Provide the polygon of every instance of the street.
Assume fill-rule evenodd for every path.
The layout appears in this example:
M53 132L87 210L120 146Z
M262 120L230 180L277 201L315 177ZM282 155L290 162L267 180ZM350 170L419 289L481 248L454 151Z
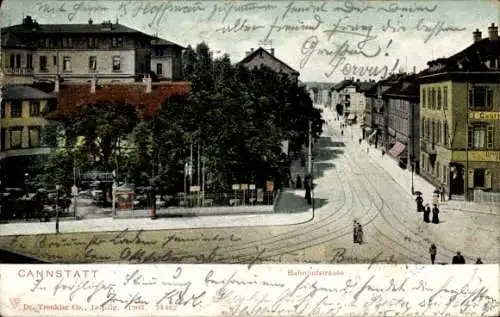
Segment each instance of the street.
M416 213L414 198L405 185L401 184L382 167L377 158L381 153L372 147L367 154L365 141L360 145L358 141L360 130L358 125L345 127L341 136L339 121L334 121L332 112L325 111L324 115L327 121L323 135L314 146L314 219L307 221L302 218L294 224L249 226L245 228L244 218L235 218L235 227L206 228L146 231L138 233L132 231L119 233L120 239L126 235L130 241L139 239L141 243L116 242L116 233L99 233L95 235L72 233L57 235L47 235L40 250L28 247L40 241L40 237L28 236L13 239L7 236L0 237L0 247L35 255L41 258L54 261L83 262L128 262L132 263L163 262L201 263L205 262L238 263L430 263L429 249L431 242L437 246L436 263L448 264L457 251L461 251L468 263L474 263L477 257L481 257L484 263L498 263L500 239L496 230L500 224L498 213L465 212L442 209L439 224L424 223L422 213ZM364 244L353 244L353 223L354 219L362 224L364 232ZM300 204L303 198L295 196L295 200L282 200L277 208L283 210L287 204ZM219 216L198 217L198 222L214 223ZM293 196L303 195L303 191L295 190L286 194ZM417 187L424 192L424 199L429 200L431 193ZM93 244L88 241L97 238L105 242ZM238 216L224 216L225 223ZM296 213L288 213L286 217L298 217ZM398 169L397 162L390 162ZM386 155L385 160L392 160ZM122 249L115 247L122 244Z

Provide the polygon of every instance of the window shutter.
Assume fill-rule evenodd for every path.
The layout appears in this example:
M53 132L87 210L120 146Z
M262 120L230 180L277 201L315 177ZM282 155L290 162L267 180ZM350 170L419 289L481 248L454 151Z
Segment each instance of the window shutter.
M468 92L468 107L469 109L473 108L474 101L473 94L473 89L469 89Z
M468 184L468 188L473 188L474 186L474 169L470 168L468 170L468 181L467 179Z
M492 126L488 126L487 129L487 148L493 148L494 146L494 127Z
M489 108L493 106L492 89L490 88L488 88L486 92L486 105L484 105L488 108Z
M485 171L484 178L485 176L484 181L485 179L484 185L485 189L491 189L492 179L492 172L491 174L490 170L486 169Z

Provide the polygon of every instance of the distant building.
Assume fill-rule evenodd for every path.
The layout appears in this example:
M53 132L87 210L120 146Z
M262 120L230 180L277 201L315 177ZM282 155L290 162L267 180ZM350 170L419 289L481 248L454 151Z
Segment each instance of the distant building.
M485 200L500 202L500 194L495 195L487 192L500 192L500 42L498 38L498 27L494 24L488 27L488 37L484 38L478 29L473 34L473 41L467 48L449 57L428 62L428 68L419 74L421 110L421 150L422 174L435 185L446 184L446 190L453 198L460 197L468 188L468 199L478 200L482 197L489 197Z
M44 128L48 122L43 116L45 112L55 105L56 98L53 94L49 94L29 86L16 85L14 86L3 86L2 91L0 130L0 145L1 179L4 184L8 183L23 184L24 180L24 173L28 171L24 167L33 165L51 152L51 144L46 142L42 135Z
M85 24L40 24L28 15L21 24L2 28L1 34L2 62L2 71L5 77L5 81L10 84L31 84L35 82L52 81L57 77L66 82L87 82L92 78L96 77L103 82L129 82L140 81L144 75L161 70L160 78L177 79L181 76L181 61L179 57L183 48L175 43L157 38L117 23L106 21L95 25L91 19Z
M250 69L257 67L266 66L268 67L277 73L283 73L289 75L292 80L297 81L300 73L281 60L276 57L274 48L272 48L268 51L261 47L257 48L255 51L252 47L251 51L247 52L245 57L238 63Z
M362 119L366 105L366 101L365 92L374 84L369 82L364 82L353 78L349 79L346 79L334 86L331 90L331 100L332 106L335 110L336 105L340 103L343 107L343 110L348 120L354 121L358 118Z
M419 133L419 86L414 73L403 77L393 86L384 93L387 99L386 104L387 108L385 113L388 117L387 124L387 143L388 154L396 159L400 165L404 166L410 169L414 166L417 173L419 173L418 167L420 154Z

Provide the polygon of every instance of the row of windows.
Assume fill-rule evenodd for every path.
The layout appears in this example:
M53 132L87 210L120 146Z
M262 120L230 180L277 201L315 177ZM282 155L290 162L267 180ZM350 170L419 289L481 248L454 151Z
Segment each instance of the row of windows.
M18 100L10 102L10 117L13 118L18 118L22 117L22 102ZM40 117L41 113L41 109L40 102L38 101L30 101L29 108L29 116L32 117ZM5 118L5 106L6 105L2 104L1 111L1 118Z
M449 138L450 134L448 127L448 123L444 120L443 122L434 120L424 119L421 122L421 133L422 139L426 140L433 144L440 144L444 146L449 146L451 141ZM474 124L469 127L468 132L468 148L475 149L483 149L485 148L490 149L494 148L495 143L494 142L495 131L494 126L485 124Z
M421 120L421 128L420 130L422 139L426 140L434 144L440 144L444 146L449 146L451 141L449 139L449 135L450 135L447 121L430 120L425 118Z
M440 164L440 162L436 161L434 167L431 163L429 157L424 154L422 154L421 159L422 168L427 174L432 175L439 181L444 184L446 184L448 179L448 175L449 171L447 166L444 164Z
M400 117L396 116L390 116L389 119L389 127L393 127L395 130L404 134L408 133L409 131L408 120L406 120Z
M440 109L447 110L448 108L448 87L436 87L434 88L423 88L422 97L422 107L431 109L436 110L442 110Z
M17 69L21 68L21 54L10 54L10 69ZM39 57L39 69L42 73L48 71L48 56L43 55ZM121 71L121 56L112 56L112 71ZM72 62L71 57L67 56L63 56L63 71L67 72L71 72L72 68ZM89 70L94 71L97 69L97 56L89 56ZM26 68L33 69L33 55L28 53L27 58ZM57 56L53 56L52 62L55 67L57 64Z
M493 105L493 90L488 87L479 86L475 86L468 89L468 105L469 109L486 110L491 109ZM437 87L433 88L423 88L422 95L422 107L437 110L441 109L446 110L448 109L448 91L447 87Z
M121 57L119 56L113 56L112 59L112 70L115 71L120 71L121 69ZM97 56L90 56L89 58L89 62L88 67L89 65L89 71L96 71L97 69ZM70 63L71 65L71 61L69 61Z
M7 141L8 139L10 145L9 149L18 149L23 148L23 135L24 127L12 127L7 129L2 128L1 134L4 139L1 141ZM27 131L28 133L28 142L27 146L30 148L41 147L41 127L36 126L34 127L28 127ZM1 142L2 150L4 150L7 148L5 146L6 142Z
M92 37L87 38L87 48L98 48L106 46L110 44L114 48L123 48L123 41L124 43L123 37L115 37L108 39L103 39ZM40 48L50 49L55 48L74 48L74 42L72 38L53 39L47 38L43 38L45 39L40 39L38 43Z

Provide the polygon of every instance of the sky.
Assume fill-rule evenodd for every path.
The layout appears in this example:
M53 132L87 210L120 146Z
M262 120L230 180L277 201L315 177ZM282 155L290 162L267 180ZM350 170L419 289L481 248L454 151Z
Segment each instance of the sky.
M493 23L498 25L500 18L500 3L492 0L458 1L353 1L349 0L329 1L160 1L65 1L3 0L0 20L3 26L21 24L23 16L30 15L41 24L66 23L87 23L90 17L95 23L110 20L149 34L154 34L184 46L194 46L203 41L207 43L216 56L227 53L235 63L244 58L246 52L259 47L274 48L277 57L299 72L301 81L337 82L347 77L378 80L393 71L421 71L429 60L449 56L463 49L472 43L472 32L478 28L484 37L488 37L488 27Z

